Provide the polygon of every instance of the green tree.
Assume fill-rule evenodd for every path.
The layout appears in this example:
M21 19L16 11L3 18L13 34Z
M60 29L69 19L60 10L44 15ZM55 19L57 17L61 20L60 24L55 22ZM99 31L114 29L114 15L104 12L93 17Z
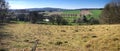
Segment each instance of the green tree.
M56 19L57 15L51 15L49 19L50 19L50 22L54 25L56 23Z
M62 16L55 14L54 14L50 16L50 22L53 24L57 23L55 24L59 25L68 25L68 21L63 18Z
M40 14L39 15L39 11L31 11L29 14L29 19L31 23L35 23L42 22L44 18L44 13Z
M9 7L7 2L4 0L0 0L0 23L5 23L3 22L7 21L6 18L8 14L8 7Z
M32 13L31 11L29 17L31 18L29 18L31 23L36 23L38 18L38 16L39 16L37 11L33 11Z

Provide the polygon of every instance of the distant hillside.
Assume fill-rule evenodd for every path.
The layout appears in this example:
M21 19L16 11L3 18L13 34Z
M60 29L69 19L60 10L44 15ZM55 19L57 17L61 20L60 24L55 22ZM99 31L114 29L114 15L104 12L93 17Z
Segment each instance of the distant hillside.
M75 9L78 10L103 10L103 8L82 8L80 9Z
M57 8L53 8L47 7L45 8L31 8L27 10L32 11L60 11L69 10L67 9Z
M23 9L11 9L9 10L16 11L22 10L33 11L51 11L49 12L56 11L63 11L76 10L102 10L104 8L87 8L75 9L68 9L56 8L46 7L44 8L35 8Z

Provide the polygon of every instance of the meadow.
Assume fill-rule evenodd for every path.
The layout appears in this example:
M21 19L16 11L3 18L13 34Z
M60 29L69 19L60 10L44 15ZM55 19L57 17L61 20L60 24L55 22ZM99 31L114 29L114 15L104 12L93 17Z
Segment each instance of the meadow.
M89 10L91 14L92 12L92 15L91 16L87 15L86 16L89 21L92 17L96 19L100 19L100 16L102 12L102 10ZM69 10L67 11L63 11L63 14L80 14L82 12L79 10ZM74 17L62 17L64 18L68 21L69 21L70 24L74 25L72 22L76 19L80 18L81 17L77 17L73 16Z
M102 10L90 10L91 14L92 12L92 17L97 18L99 18L100 14L101 16ZM80 14L81 11L79 10L70 10L66 11L63 11L64 14Z
M76 26L78 25L74 26L56 25L48 25L32 24L7 24L9 25L4 25L0 30L1 34L0 37L2 38L0 43L2 47L0 48L4 47L8 47L6 48L10 51L30 51L33 46L34 46L35 40L39 40L38 43L37 47L37 51L120 51L120 24L110 25L86 25ZM5 37L2 37L3 36Z

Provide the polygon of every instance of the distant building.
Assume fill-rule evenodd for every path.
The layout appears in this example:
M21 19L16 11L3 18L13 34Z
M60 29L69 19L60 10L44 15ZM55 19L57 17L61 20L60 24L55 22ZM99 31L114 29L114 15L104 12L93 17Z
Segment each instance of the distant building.
M88 10L81 10L80 15L80 16L84 16L91 15L93 14Z

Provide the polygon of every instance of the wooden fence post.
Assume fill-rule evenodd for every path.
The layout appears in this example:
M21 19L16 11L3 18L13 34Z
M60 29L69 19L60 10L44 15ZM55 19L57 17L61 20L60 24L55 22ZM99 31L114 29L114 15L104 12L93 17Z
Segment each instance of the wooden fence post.
M39 40L36 40L34 46L33 46L31 51L36 51L37 45Z

